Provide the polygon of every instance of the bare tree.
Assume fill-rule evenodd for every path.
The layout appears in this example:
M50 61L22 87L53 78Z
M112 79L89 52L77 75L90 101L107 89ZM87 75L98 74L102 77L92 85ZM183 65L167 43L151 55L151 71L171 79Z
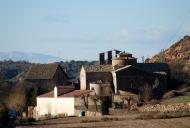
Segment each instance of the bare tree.
M81 97L83 101L83 104L87 110L88 108L88 99L89 95L88 94L86 95L82 95Z
M142 59L142 63L145 63L145 57L143 56L140 58Z
M100 96L94 95L92 96L91 97L92 101L93 100L95 107L95 112L99 111L98 110L98 108L97 104L100 99Z
M152 86L151 86L147 83L142 87L140 96L141 98L139 99L143 99L145 101L149 101L152 97Z

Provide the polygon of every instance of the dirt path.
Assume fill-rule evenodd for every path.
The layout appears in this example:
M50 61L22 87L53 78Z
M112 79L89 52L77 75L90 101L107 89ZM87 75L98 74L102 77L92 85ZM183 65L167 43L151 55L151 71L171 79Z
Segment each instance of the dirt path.
M130 120L123 119L115 120L111 120L103 121L99 119L101 118L88 118L82 117L84 118L74 117L70 117L68 118L54 119L43 121L39 121L32 125L26 126L19 126L18 128L59 128L90 128L94 127L99 128L138 128L190 128L190 117L183 118L165 119L161 119L143 120L136 120L128 119Z

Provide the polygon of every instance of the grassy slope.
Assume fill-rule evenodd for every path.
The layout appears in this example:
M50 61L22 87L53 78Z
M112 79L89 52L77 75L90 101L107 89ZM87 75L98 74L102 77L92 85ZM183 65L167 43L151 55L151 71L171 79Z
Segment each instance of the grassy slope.
M190 96L180 96L172 98L165 100L164 99L164 103L186 103L190 102Z

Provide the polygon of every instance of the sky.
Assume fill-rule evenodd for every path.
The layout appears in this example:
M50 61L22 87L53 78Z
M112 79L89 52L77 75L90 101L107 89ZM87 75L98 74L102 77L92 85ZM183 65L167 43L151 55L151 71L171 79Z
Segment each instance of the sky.
M15 51L31 53L39 53L56 56L68 60L98 60L98 53L101 52L116 49L123 51L129 52L139 59L143 56L146 58L151 57L160 51L169 47L169 46L182 38L186 35L190 35L190 0L0 0L0 52L11 52Z

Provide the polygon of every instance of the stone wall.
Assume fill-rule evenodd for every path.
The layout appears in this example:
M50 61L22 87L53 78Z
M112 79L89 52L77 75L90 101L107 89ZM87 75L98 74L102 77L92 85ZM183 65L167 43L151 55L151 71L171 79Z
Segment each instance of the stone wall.
M86 117L87 116L96 115L98 114L96 113L100 113L97 115L102 114L107 113L106 110L109 109L104 107L106 107L103 103L105 102L103 102L105 98L101 97L97 98L96 105L95 104L95 103L93 99L95 97L91 96L87 96L89 97L85 97L85 101L84 101L84 96L83 98L81 97L75 97L75 115L79 115L83 112L85 112ZM87 103L83 103L85 102L86 102ZM84 105L86 104L86 106Z
M184 111L190 111L190 101L189 103L185 103L173 104L167 104L169 105L162 104L150 105L146 105L137 109L141 112L169 112Z
M89 73L90 72L86 73L86 89L90 89L89 84L94 82L98 80L100 80L104 83L110 83L112 86L113 80L113 78L111 73L107 72L91 72Z
M114 95L113 98L113 103L122 103L125 109L126 107L127 109L128 104L126 99L127 97L131 97L130 105L131 107L131 111L133 108L133 110L137 108L136 103L137 105L138 96L135 94L129 92L119 91L120 95ZM114 108L115 108L114 104L113 107Z
M99 112L97 112L87 111L86 114L86 116L101 116L103 115Z

